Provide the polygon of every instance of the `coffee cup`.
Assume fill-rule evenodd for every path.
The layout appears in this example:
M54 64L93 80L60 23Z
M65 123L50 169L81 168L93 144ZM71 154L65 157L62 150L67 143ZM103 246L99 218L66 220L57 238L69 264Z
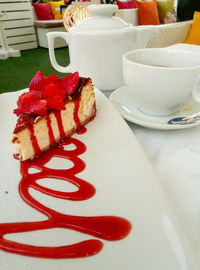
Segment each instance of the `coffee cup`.
M147 48L145 49L140 49L127 52L123 55L123 75L124 83L127 87L127 90L134 103L142 112L156 116L162 116L169 115L176 112L181 107L187 103L191 96L200 104L200 56L199 54L187 51L181 51L165 48Z

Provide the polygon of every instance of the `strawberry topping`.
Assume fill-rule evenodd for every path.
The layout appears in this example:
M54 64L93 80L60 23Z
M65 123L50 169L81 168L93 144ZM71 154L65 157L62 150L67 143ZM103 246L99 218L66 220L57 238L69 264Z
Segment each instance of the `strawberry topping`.
M61 79L59 83L59 86L64 89L67 95L72 95L77 88L78 87L79 79L79 73L77 72L74 73L69 75Z
M37 100L30 104L29 109L30 114L38 115L41 116L45 116L47 113L47 102L48 101L44 100L40 99L42 100Z
M44 76L43 72L37 72L33 79L31 81L29 87L29 91L40 91L41 89L41 87L40 87L43 80L44 80Z
M57 75L51 75L45 79L43 72L37 72L31 82L29 86L29 92L24 93L20 95L17 101L18 108L16 108L13 112L18 116L25 114L33 115L38 116L44 116L48 114L48 110L65 110L65 104L64 102L67 98L67 96L72 95L78 86L79 80L79 74L80 73L76 72L65 77L60 80Z
M41 116L45 116L47 112L47 101L45 100L39 99L37 100L36 100L31 103L22 105L16 109L15 108L14 113L18 116L19 116L26 113Z
M57 75L53 74L54 75L50 75L50 76L46 78L42 81L40 87L41 85L41 89L45 88L48 84L55 83L56 85L59 81L59 79Z
M41 96L43 98L47 98L56 96L60 96L63 100L66 98L66 94L64 90L60 87L54 83L51 83L46 86L46 87L42 89Z
M17 101L17 103L18 107L22 106L26 104L29 104L38 99L40 99L40 92L36 91L31 91L33 92L22 93L24 94L20 95Z
M57 96L53 96L55 97L51 97L47 99L47 107L50 109L61 110L65 110L65 104L62 98L63 97Z

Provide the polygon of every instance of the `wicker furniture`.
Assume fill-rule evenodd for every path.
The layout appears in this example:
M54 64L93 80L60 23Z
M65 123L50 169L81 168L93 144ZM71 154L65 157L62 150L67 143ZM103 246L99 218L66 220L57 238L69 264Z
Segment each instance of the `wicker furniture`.
M66 30L68 31L69 28L73 26L78 24L80 22L86 18L91 17L92 15L87 9L88 5L92 4L91 3L85 2L72 2L72 4L67 7L64 14L63 19L64 25Z

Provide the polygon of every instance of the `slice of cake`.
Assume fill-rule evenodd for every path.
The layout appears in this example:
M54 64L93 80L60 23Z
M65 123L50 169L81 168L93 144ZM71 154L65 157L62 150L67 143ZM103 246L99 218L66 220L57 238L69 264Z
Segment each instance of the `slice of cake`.
M67 137L76 132L81 132L81 128L96 116L96 107L95 96L91 78L80 78L78 72L76 72L60 79L55 74L45 78L43 72L38 72L32 80L29 87L29 91L19 96L17 103L18 107L13 112L19 117L13 133L12 143L14 144L14 153L22 160L32 159L37 156L42 152L59 143L62 138Z

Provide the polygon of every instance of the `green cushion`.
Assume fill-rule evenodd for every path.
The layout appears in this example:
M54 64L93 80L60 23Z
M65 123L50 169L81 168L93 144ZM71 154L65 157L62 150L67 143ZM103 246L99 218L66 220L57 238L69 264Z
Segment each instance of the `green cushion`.
M163 23L167 12L169 12L173 14L174 14L174 0L156 0L157 4L159 17L160 21L160 23Z

